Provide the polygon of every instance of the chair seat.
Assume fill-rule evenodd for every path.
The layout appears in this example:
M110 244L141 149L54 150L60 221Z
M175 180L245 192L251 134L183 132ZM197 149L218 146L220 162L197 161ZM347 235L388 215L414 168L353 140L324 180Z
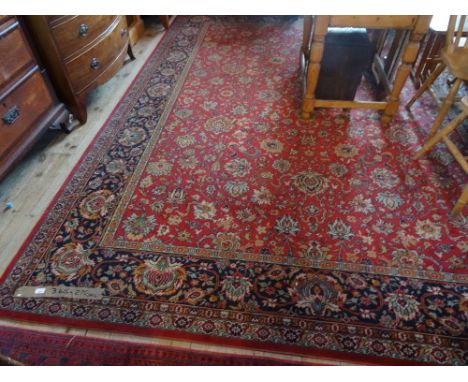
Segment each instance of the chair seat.
M449 52L445 47L442 51L441 54L443 62L445 63L449 70L454 76L463 80L468 80L468 49L458 47Z

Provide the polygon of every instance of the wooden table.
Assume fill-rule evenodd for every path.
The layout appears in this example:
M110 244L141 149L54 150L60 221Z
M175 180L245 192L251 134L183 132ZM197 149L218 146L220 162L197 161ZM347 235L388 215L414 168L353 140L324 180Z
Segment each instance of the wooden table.
M315 107L342 108L366 108L383 110L381 122L386 123L390 122L393 116L398 111L400 93L410 72L412 64L415 60L419 49L420 42L429 27L431 16L313 16L305 16L302 51L304 59L304 90L302 108L302 115L303 119L310 119ZM353 27L379 29L401 29L410 31L410 36L402 52L402 59L394 79L390 93L386 100L381 102L367 101L320 100L315 98L315 91L319 76L324 47L324 39L329 27Z

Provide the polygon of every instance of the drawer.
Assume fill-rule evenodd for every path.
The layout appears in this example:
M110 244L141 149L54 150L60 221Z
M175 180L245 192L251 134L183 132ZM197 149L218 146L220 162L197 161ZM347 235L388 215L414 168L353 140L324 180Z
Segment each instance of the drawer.
M21 31L18 20L12 18L0 26L0 84L5 84L12 80L27 68L33 65L35 61L31 51L22 31Z
M112 26L114 22L117 23L120 16L77 16L69 18L64 22L52 27L51 30L53 36L62 57L65 61L75 54L78 53L92 43L103 34Z
M48 110L53 106L53 100L45 82L39 71L35 71L34 74L21 84L11 93L4 99L0 101L0 159L25 135L34 123L37 120Z
M109 35L84 53L66 64L66 66L73 88L76 92L80 92L87 87L106 70L108 66L112 64L116 57L125 49L128 44L128 31L125 17L121 17L119 23L115 25Z

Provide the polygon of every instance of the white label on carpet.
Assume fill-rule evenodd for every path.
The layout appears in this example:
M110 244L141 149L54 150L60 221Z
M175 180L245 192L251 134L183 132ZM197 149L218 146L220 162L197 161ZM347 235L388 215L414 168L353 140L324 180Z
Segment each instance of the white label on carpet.
M29 298L33 297L52 298L61 298L84 299L102 299L104 296L104 289L100 288L84 288L76 287L56 286L34 287L28 286L24 286L17 289L15 293L15 297Z

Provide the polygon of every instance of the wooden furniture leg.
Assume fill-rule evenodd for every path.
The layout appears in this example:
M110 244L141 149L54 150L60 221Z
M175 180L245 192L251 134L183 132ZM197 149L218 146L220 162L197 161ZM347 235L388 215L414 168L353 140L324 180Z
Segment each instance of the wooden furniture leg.
M438 64L438 63L442 62L440 55L441 50L445 44L445 35L438 33L434 40L433 44L429 53L429 57L426 58L426 61L422 69L420 76L420 81L424 81L432 72Z
M421 149L415 154L415 159L432 149L436 144L442 141L446 144L447 148L468 175L468 163L467 159L453 142L449 139L449 134L457 128L468 116L468 109L464 104L464 99L462 99L462 106L464 110L454 119L432 137L428 139ZM451 213L455 215L459 214L468 201L468 182L465 186L461 196L457 201Z
M131 46L132 45L133 47L137 42L144 34L145 29L143 20L142 20L141 16L137 15L128 15L126 16L128 27L129 37Z
M421 85L421 73L425 65L435 38L435 34L430 31L428 31L427 36L427 40L421 55L415 72L413 76L413 79L415 84L418 89ZM419 53L418 51L418 55L419 57Z
M308 60L310 51L310 43L311 33L313 26L313 16L304 16L303 40L300 53L300 69L303 75L307 67Z
M463 208L468 202L468 182L465 186L461 196L460 197L457 201L452 211L452 215L457 215L461 212Z
M445 63L440 63L432 73L426 80L419 88L416 93L412 98L407 104L406 106L405 106L408 111L414 103L432 84L435 80L442 72L446 67Z
M310 51L309 60L306 77L306 86L302 108L302 116L305 120L310 118L315 106L315 91L317 84L320 71L320 65L324 49L324 39L328 28L330 16L316 16L313 35L312 43Z
M86 101L86 94L82 93L81 94L77 96L76 102L74 104L70 105L70 108L72 112L78 121L83 125L85 124L87 120Z
M387 74L387 78L391 79L394 73L397 66L399 57L400 57L401 49L405 45L405 41L408 37L408 31L404 30L396 30L390 49L385 60L384 70Z
M429 138L433 136L442 123L450 108L454 101L456 94L457 93L462 81L461 79L457 78L457 79L450 90L446 98L442 104L430 130L428 137Z
M166 15L162 16L160 14L159 18L162 24L165 29L168 29L170 25L169 20L169 16Z
M424 36L424 32L428 29L430 19L420 18L417 24L411 34L408 42L404 50L402 58L402 62L399 67L395 76L393 87L388 99L388 103L385 109L381 120L383 124L389 123L393 116L398 111L400 94L402 89L411 70L412 65L415 60L419 50L420 42Z
M443 139L443 137L448 135L462 123L468 116L468 112L466 111L461 113L454 119L444 128L436 134L428 139L421 149L415 154L414 158L417 159L422 155L427 152L434 146Z
M129 44L127 48L127 53L130 58L132 61L136 59L136 57L134 55L133 50L131 44Z
M309 56L309 46L310 36L312 28L313 20L312 16L305 15L304 18L303 38L302 47L302 52L306 58L307 57Z

